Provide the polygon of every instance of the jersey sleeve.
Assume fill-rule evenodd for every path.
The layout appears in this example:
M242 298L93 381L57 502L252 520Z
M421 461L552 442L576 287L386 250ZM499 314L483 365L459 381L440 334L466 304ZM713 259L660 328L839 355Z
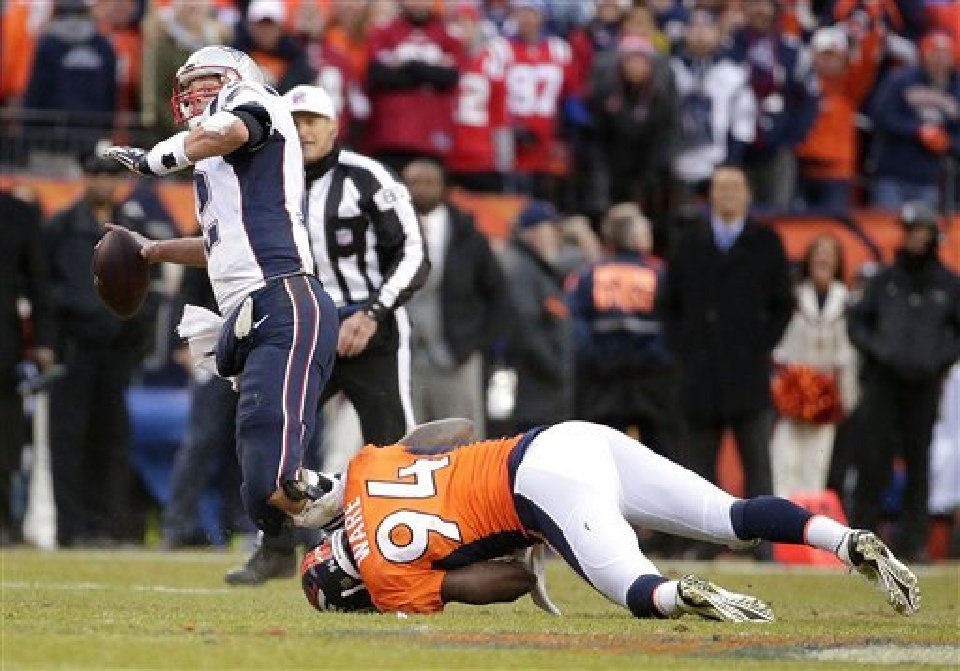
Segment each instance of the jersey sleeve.
M250 150L258 149L267 139L273 130L273 119L270 112L270 107L265 98L269 93L260 87L243 82L233 82L223 87L209 110L211 115L221 111L229 112L241 119L248 129L250 138L246 147Z
M435 613L442 611L444 606L441 596L441 592L445 571L437 569L415 568L409 566L395 567L385 561L383 566L377 571L376 588L370 590L375 605L380 612Z
M267 109L266 97L268 93L260 87L243 81L227 83L219 92L213 106L210 110L211 115L220 111L228 111L233 112L242 106L251 105L259 105Z

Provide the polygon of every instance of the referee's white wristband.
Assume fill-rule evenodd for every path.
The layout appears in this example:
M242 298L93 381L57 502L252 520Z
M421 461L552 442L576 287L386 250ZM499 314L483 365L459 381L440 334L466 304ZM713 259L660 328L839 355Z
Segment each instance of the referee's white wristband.
M147 153L146 160L151 171L157 175L164 175L181 170L194 164L186 155L185 142L187 131L182 131L158 143Z

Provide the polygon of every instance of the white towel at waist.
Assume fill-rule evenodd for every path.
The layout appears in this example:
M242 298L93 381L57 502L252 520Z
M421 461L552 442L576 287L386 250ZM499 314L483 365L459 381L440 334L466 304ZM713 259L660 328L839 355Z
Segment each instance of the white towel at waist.
M179 336L186 339L193 364L199 381L207 379L209 375L218 375L215 359L215 352L224 320L220 315L204 308L188 304L184 306L183 314L177 328ZM236 384L235 378L229 378L235 388Z

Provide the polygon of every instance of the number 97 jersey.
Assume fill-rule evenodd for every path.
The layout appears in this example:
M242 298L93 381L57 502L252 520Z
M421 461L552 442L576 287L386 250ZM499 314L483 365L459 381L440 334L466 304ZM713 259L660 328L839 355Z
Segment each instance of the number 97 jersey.
M430 612L442 611L441 587L445 571L502 555L529 544L514 505L510 474L526 440L524 435L512 438L472 443L455 449L420 451L399 444L386 447L366 446L351 460L347 475L344 500L345 531L360 574L378 611Z

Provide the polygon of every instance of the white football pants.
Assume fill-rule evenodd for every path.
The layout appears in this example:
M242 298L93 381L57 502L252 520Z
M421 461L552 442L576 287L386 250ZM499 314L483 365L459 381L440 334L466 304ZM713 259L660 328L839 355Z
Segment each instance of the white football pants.
M514 490L550 519L560 534L543 529L547 541L599 591L625 608L628 589L640 575L661 573L641 551L632 525L692 538L736 546L745 544L734 534L730 514L731 506L737 499L696 474L663 457L626 435L606 426L580 421L569 421L548 428L532 440L517 470Z

